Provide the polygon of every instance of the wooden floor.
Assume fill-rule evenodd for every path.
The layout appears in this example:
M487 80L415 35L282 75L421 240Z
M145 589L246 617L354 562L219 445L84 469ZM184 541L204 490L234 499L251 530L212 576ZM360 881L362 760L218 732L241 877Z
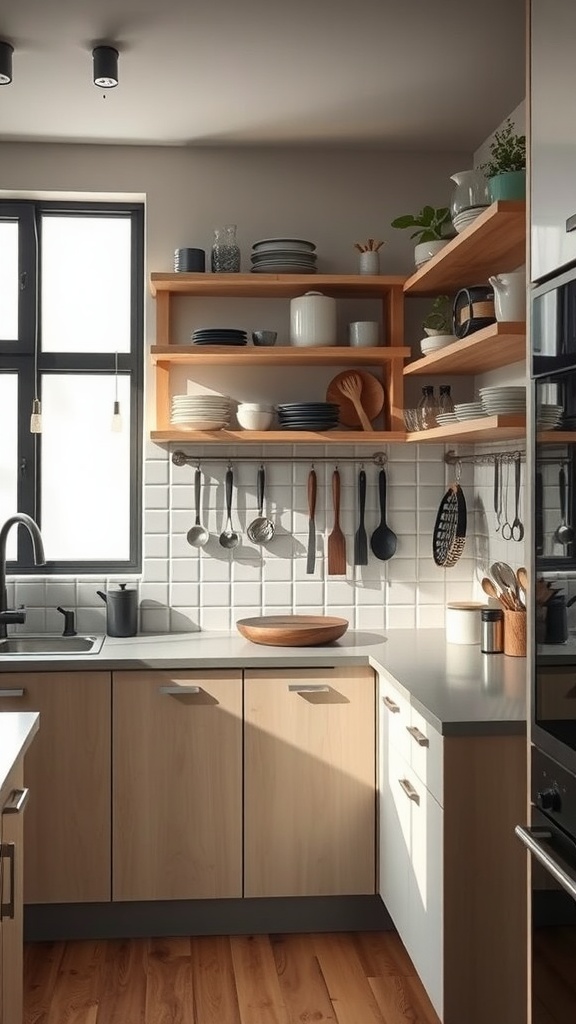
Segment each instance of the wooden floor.
M28 944L25 948L25 1024L324 1024L440 1024L397 933L348 933L145 939L141 940Z

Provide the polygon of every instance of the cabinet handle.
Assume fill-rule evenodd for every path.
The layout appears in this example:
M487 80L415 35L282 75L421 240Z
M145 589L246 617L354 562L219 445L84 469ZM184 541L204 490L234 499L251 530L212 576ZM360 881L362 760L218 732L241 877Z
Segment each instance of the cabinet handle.
M159 687L159 693L163 695L192 695L200 693L200 686L188 685L179 686L175 685L171 686L167 685Z
M22 789L14 790L10 798L2 809L2 814L17 814L23 811L29 798L29 788L24 788Z
M568 233L576 229L576 214L572 214L566 221L566 232Z
M392 699L387 696L383 696L383 703L391 713L396 713L400 712L400 707Z
M3 902L3 891L0 891L0 921L4 919L14 919L15 913L15 843L0 844L0 861L5 858L9 861L10 867L10 898L8 902ZM0 871L0 883L4 877L3 872Z
M407 730L414 740L422 747L429 747L429 739L415 726L406 726Z
M330 687L325 684L289 684L288 688L290 692L303 693L326 693L330 691Z
M398 779L399 783L401 787L410 800L414 801L418 804L420 803L420 799L419 795L417 791L411 784L407 779Z
M14 688L12 689L0 689L0 697L19 698L23 697L25 694L25 688Z

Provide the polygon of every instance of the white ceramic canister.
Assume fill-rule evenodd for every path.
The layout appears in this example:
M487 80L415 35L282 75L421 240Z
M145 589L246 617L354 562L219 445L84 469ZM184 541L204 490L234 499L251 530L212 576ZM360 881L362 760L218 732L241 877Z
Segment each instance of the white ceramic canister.
M290 343L295 346L324 347L337 345L337 329L336 300L316 291L310 291L304 295L292 299L290 303Z
M446 608L446 639L448 643L467 645L479 644L481 637L481 609L487 606L479 602L454 602L448 604Z
M525 267L515 271L492 276L488 279L494 290L495 315L497 320L501 322L526 321L526 308L527 300Z

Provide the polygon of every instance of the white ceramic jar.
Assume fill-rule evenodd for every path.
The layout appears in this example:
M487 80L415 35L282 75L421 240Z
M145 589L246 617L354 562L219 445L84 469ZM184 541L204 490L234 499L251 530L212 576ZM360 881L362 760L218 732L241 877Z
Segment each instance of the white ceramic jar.
M337 342L337 329L336 300L317 291L310 291L304 295L292 299L290 303L290 343L295 346L308 347L322 347L335 346Z
M481 635L481 609L487 606L479 602L454 602L448 604L446 608L446 641L453 644L472 645L480 643Z

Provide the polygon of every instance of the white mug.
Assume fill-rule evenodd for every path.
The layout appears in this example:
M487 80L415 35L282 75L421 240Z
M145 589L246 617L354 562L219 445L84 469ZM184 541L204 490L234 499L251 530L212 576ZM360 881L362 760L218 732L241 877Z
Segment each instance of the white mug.
M375 347L379 345L379 323L376 321L358 321L349 324L349 345L356 347Z

